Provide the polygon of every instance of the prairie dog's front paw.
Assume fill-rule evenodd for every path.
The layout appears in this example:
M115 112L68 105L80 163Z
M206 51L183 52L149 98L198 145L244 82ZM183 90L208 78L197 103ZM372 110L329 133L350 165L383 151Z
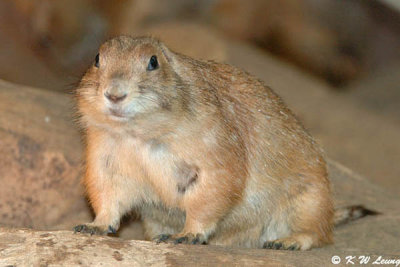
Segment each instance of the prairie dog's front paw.
M185 244L191 244L195 245L200 244L207 244L207 240L204 235L199 233L195 235L195 234L188 233L186 234L175 234L177 235L162 234L157 236L152 240L158 243L162 243Z
M74 227L74 232L87 233L91 235L101 235L114 234L116 233L116 229L115 229L111 226L99 226L91 224L81 224L83 225L78 225Z

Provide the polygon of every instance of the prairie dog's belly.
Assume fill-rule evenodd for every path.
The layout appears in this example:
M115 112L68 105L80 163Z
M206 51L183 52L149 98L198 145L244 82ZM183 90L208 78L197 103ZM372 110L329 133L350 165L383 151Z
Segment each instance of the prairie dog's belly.
M129 194L134 195L134 201L133 205L140 205L143 203L163 203L168 206L173 207L177 207L182 197L178 192L179 184L179 180L176 175L183 163L171 153L166 146L154 140L145 142L127 135L109 138L100 147L98 152L99 158L97 164L101 165L105 177L112 177L116 183L120 183L122 187L128 188L133 191Z
M98 154L98 159L95 163L95 168L99 169L102 177L98 179L109 179L113 184L121 190L119 194L124 195L129 195L132 200L132 206L134 206L144 202L157 202L160 200L147 181L148 180L146 172L136 151L138 150L139 145L134 138L124 137L104 136L104 142L98 144L96 148L96 154Z

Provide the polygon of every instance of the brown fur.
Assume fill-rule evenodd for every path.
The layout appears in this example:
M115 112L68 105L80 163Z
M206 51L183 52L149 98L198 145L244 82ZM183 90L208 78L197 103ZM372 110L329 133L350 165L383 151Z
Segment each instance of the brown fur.
M81 123L86 132L86 173L84 181L90 201L96 214L95 222L78 227L77 231L95 233L105 233L118 229L121 216L135 208L141 213L147 237L179 243L206 243L230 246L304 250L332 242L333 214L330 186L327 176L326 165L320 150L312 138L278 96L260 81L247 73L231 66L208 61L200 61L172 52L159 41L151 38L134 38L122 36L111 40L102 45L99 52L100 56L99 68L92 66L84 76L77 91L77 97ZM126 94L126 98L112 106L110 101L104 96L105 92L118 96ZM157 55L159 68L152 71L145 70L152 55Z

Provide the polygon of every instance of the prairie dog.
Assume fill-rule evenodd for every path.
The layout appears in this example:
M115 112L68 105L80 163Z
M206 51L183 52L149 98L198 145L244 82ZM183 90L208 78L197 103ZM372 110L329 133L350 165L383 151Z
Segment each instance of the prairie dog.
M77 91L77 100L81 126L85 129L86 147L86 171L84 179L88 197L96 215L94 222L76 226L74 231L99 234L106 234L118 230L121 216L133 209L141 214L147 238L159 242L198 244L204 243L237 247L305 250L332 242L334 214L326 166L321 150L301 124L278 96L260 80L241 70L229 65L197 60L173 52L161 42L150 37L136 38L121 36L108 41L101 46L95 62L83 77Z

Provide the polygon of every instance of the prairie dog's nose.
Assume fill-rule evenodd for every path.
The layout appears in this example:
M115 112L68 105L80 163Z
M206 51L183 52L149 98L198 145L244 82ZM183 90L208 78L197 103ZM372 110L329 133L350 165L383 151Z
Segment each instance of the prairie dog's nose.
M125 99L127 95L126 93L124 94L116 95L118 94L111 94L107 92L104 93L104 94L107 99L114 103L120 102L121 101Z

